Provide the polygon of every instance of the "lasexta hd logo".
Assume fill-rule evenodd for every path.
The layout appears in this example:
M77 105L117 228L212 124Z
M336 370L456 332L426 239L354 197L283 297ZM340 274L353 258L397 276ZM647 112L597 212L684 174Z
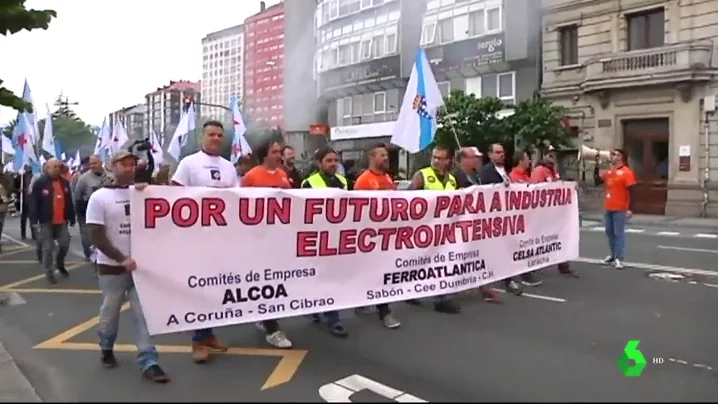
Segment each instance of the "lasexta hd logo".
M647 364L647 362L642 352L637 348L640 343L640 340L630 340L626 345L618 362L618 366L625 377L636 377L641 375Z

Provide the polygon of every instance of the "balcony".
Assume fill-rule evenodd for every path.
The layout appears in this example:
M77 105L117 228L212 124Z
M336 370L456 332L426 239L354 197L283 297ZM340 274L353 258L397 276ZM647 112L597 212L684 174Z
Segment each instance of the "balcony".
M629 51L590 60L585 63L585 78L580 88L585 92L593 92L619 88L684 82L709 81L712 71L711 67L712 43L704 41L672 44L657 48Z

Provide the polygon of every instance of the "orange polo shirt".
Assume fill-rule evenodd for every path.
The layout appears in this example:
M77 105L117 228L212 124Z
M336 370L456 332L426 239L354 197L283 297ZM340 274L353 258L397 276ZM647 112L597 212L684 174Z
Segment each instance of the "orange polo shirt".
M394 182L390 175L386 173L377 173L367 168L356 180L353 189L356 190L392 190L396 189Z
M630 195L628 188L636 184L636 180L634 172L628 166L624 165L619 167L610 169L602 174L602 178L605 186L605 195L604 208L608 211L624 211L629 209L630 203Z
M52 186L53 190L52 194L53 202L53 211L52 224L57 225L62 224L66 222L65 205L66 207L64 188L63 183L60 179L56 179L52 181Z
M516 168L513 168L509 175L510 178L512 182L521 183L529 183L530 181L530 177L526 170L523 169L519 167L514 167Z

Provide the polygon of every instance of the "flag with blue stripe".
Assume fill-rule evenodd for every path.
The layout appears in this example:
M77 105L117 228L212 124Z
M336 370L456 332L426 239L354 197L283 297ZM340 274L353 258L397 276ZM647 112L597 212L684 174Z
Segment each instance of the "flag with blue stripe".
M415 64L414 64L391 140L391 143L396 145L411 153L416 153L427 148L433 142L437 127L436 113L438 109L444 105L443 99L425 53L423 49L419 48L416 54Z

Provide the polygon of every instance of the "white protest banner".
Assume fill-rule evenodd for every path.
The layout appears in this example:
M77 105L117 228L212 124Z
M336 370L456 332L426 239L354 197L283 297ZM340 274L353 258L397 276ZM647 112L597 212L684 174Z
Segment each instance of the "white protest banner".
M484 186L457 191L345 191L336 189L294 190L247 188L223 189L151 186L132 193L132 255L138 265L134 278L151 335L266 320L454 293L576 258L579 251L579 223L575 182L533 184Z

